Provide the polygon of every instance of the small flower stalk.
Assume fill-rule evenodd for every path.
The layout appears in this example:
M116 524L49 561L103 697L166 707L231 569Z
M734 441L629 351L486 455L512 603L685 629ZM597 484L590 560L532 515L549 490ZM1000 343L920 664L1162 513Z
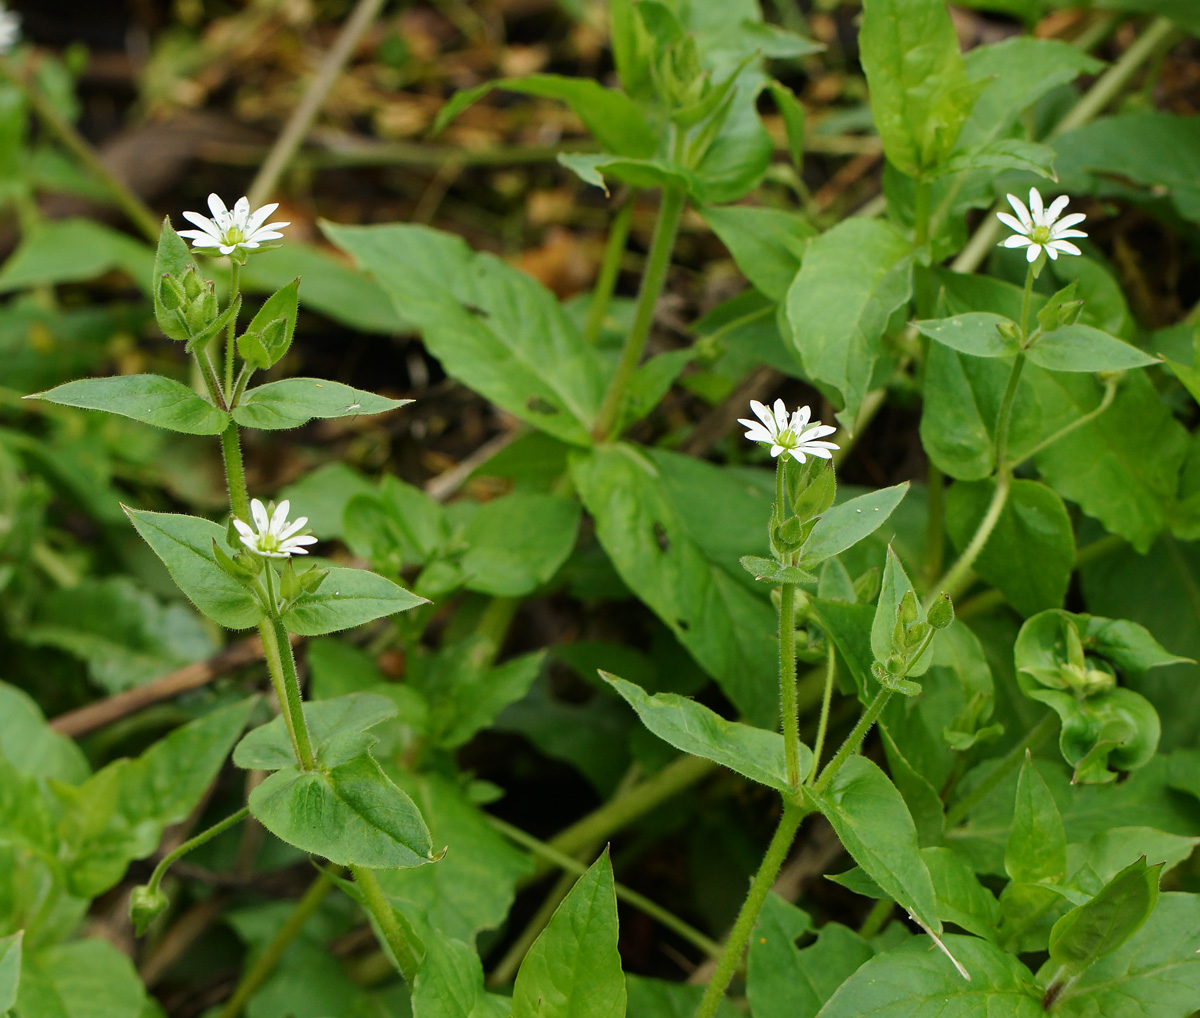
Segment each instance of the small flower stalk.
M269 223L265 221L278 209L278 203L270 203L251 212L247 196L239 197L231 211L219 196L214 193L207 199L212 218L190 211L182 212L183 216L198 229L179 231L179 236L190 239L194 249L202 253L232 256L243 262L249 251L269 249L275 245L262 246L268 242L282 238L281 230L290 225L289 221Z
M1027 261L1032 264L1043 252L1052 260L1057 260L1059 253L1076 256L1081 255L1081 250L1066 238L1085 238L1087 233L1071 228L1084 221L1086 215L1079 213L1061 216L1070 200L1067 196L1059 196L1048 207L1044 206L1042 197L1036 188L1030 188L1028 208L1016 195L1008 194L1007 198L1016 215L1003 212L997 213L997 218L1015 232L1000 244L1007 249L1025 248Z

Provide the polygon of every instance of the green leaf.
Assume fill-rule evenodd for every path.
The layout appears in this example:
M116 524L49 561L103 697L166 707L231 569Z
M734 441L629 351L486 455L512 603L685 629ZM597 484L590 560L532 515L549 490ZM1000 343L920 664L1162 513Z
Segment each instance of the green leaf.
M363 736L368 729L396 715L397 706L387 697L369 693L354 693L332 699L303 703L303 710L318 765L327 768L359 755L377 741L373 736ZM243 736L233 751L233 761L236 766L247 769L277 770L287 766L295 767L297 762L283 714Z
M1165 368L1182 383L1194 400L1200 403L1200 372L1194 368L1172 360L1168 358L1162 358L1162 362Z
M605 88L591 78L564 77L552 74L535 74L527 77L498 79L468 90L460 90L440 109L432 130L437 133L462 111L486 94L496 89L560 100L569 105L604 149L618 154L638 157L651 155L658 144L654 132L634 102L622 92Z
M867 961L843 984L821 1011L821 1018L974 1018L986 1015L1007 1018L1044 1018L1038 991L1028 970L1019 960L986 941L957 935L945 937L945 946L972 976L969 982L957 973L950 960L921 937L913 938L899 947Z
M1117 874L1091 901L1070 911L1056 922L1050 934L1049 948L1050 958L1073 975L1080 973L1100 958L1115 951L1141 928L1155 908L1159 893L1158 883L1162 865L1148 866L1144 856Z
M1075 372L1119 371L1158 363L1158 359L1100 330L1081 324L1074 324L1041 335L1029 346L1027 354L1031 362L1051 371Z
M607 849L578 881L526 955L517 974L512 1001L512 1018L624 1018L626 1007L626 987L617 946L617 909L611 865Z
M806 122L806 111L791 89L777 81L770 81L767 87L784 123L788 153L795 168L799 171L802 165Z
M1005 868L1010 878L1016 882L1061 881L1066 871L1066 835L1058 809L1048 788L1027 752L1018 779L1012 826L1005 851Z
M814 802L833 827L847 851L884 892L906 910L928 931L941 933L933 886L928 869L919 852L915 826L901 795L879 767L864 757L854 755L836 773L827 790Z
M883 525L907 495L909 488L908 481L897 485L877 490L848 500L832 507L824 512L813 529L801 553L801 563L806 568L810 568L853 547Z
M423 937L424 956L414 982L412 1001L412 1018L490 1018L495 1014L508 1018L508 1007L495 1011L491 999L484 987L482 963L472 946L460 940L451 938L437 928L430 928Z
M1170 893L1160 895L1157 907L1144 926L1118 949L1095 962L1060 995L1052 1013L1068 1018L1119 1015L1134 1001L1140 1018L1186 1018L1191 1015L1200 996L1200 896L1193 894ZM1040 975L1048 982L1057 965L1050 960Z
M701 210L701 214L707 224L730 251L738 267L758 290L776 303L783 300L799 269L806 244L817 233L808 221L796 213L778 209L747 206L710 207Z
M411 593L389 579L369 571L334 566L330 568L325 580L316 591L302 595L283 615L284 626L289 632L304 636L316 636L347 629L427 603L426 599Z
M516 492L482 504L461 533L466 549L459 562L467 588L497 597L516 597L528 595L552 579L574 548L581 514L577 500L559 495Z
M48 391L27 396L56 404L110 412L172 431L196 435L219 435L229 424L230 416L178 381L152 374L139 374L81 379L66 383Z
M975 170L1014 170L1033 173L1045 178L1054 178L1053 166L1056 156L1055 150L1047 145L1021 139L1010 138L997 140L957 150L951 157L934 171L934 175L938 176Z
M1039 482L1019 479L1010 482L1010 491L995 527L973 565L978 574L1001 591L1010 604L1026 617L1062 605L1074 566L1075 544L1070 518L1061 499L1054 491ZM994 496L996 481L990 479L976 482L955 482L946 496L946 526L953 543L960 551L968 545Z
M303 772L289 766L274 773L252 791L248 802L252 813L273 834L294 846L344 866L356 865L381 869L415 867L432 861L430 836L420 812L410 798L387 777L372 758L365 753L327 771Z
M14 1007L18 997L21 968L23 930L0 939L0 1015Z
M871 0L865 7L859 40L861 60L867 78L872 114L889 161L909 177L919 177L948 159L980 90L968 81L955 29L942 0Z
M190 269L195 267L193 259L185 241L176 234L167 216L163 222L158 242L154 265L152 285L156 320L164 334L172 340L183 341L189 339L189 331L177 313L163 306L161 297L164 274L178 281Z
M1180 663L1196 664L1192 659L1175 655L1164 649L1145 627L1126 619L1108 619L1097 616L1087 616L1083 635L1085 645L1111 661L1126 674L1140 675L1155 667Z
M421 330L426 345L451 376L537 428L575 445L590 445L590 428L602 401L609 374L596 349L585 342L554 296L535 280L490 254L474 254L460 238L418 226L347 227L323 224L328 238L348 253L387 290L400 312Z
M0 268L0 294L36 287L91 280L115 269L121 270L147 294L152 294L154 255L146 245L121 232L92 220L75 218L42 222L34 229L23 234L20 244Z
M603 154L568 154L559 154L557 162L576 174L584 182L608 192L605 178L621 181L639 189L651 189L671 187L681 188L691 197L699 201L705 200L702 186L694 173L664 160L649 158L632 158Z
M672 454L648 455L623 443L572 456L571 475L586 507L595 520L598 539L624 581L664 622L719 685L751 723L771 724L777 715L777 690L763 679L777 668L776 619L770 604L748 588L738 557L763 536L741 537L747 527L761 534L765 527L752 516L743 519L742 505L758 506L758 521L769 517L769 496L749 500L734 474ZM690 519L687 513L713 510L731 511L734 526L700 528L701 520ZM723 549L703 544L702 540L732 543L727 559Z
M944 922L952 923L984 939L994 940L1001 920L1001 911L994 895L981 884L970 865L957 853L950 848L931 846L920 849L933 882L939 915Z
M875 661L884 663L894 652L903 654L904 648L895 646L894 633L900 608L906 594L915 593L913 586L895 552L889 544L883 575L882 586L871 630L871 649ZM912 678L924 674L932 660L933 647L931 643L907 671L906 678ZM924 611L918 606L917 611L917 621L925 621Z
M776 732L725 719L701 704L676 694L647 694L641 687L602 671L600 676L629 703L649 730L679 750L714 761L758 782L783 791L788 789L783 736ZM812 753L802 742L799 747L801 775L811 771Z
M302 378L288 378L248 390L239 405L232 410L233 419L243 426L266 430L288 429L298 427L315 418L330 419L380 413L404 406L413 401L390 399L326 379Z
M243 337L239 338L239 352L257 368L264 369L271 367L281 359L291 345L299 306L299 281L298 277L281 288L267 299L249 324ZM264 356L261 361L256 361L241 350L241 340L247 335L257 335Z
M817 576L796 566L783 566L773 559L757 556L742 556L741 563L744 569L758 581L774 584L816 582Z
M90 769L85 756L74 741L50 728L37 704L28 694L14 686L0 681L0 756L20 773L51 778L70 784L77 784L86 778Z
M693 1018L706 987L627 974L626 981L628 996L627 1018ZM742 1014L727 997L718 1003L715 1013L716 1018L741 1018Z
M837 988L874 954L872 948L853 931L836 922L828 922L819 930L816 941L801 950L795 944L797 938L812 931L812 921L806 913L786 902L775 893L769 893L758 918L750 943L747 980L747 995L755 1018L813 1018Z
M129 957L101 938L89 938L58 945L25 956L15 1014L17 1018L143 1018L152 1012L141 981Z
M1017 355L1020 347L1016 338L1003 335L998 328L1002 326L1016 328L1015 324L1005 317L985 312L974 312L937 320L915 322L917 330L922 334L950 348L975 357L999 357Z
M844 407L837 419L851 432L881 349L881 338L890 315L908 301L911 291L911 245L894 225L877 220L851 217L809 242L800 271L787 294L787 317L792 333L791 338L808 377L839 392Z
M205 614L221 625L231 629L247 629L257 625L265 613L250 592L221 569L212 554L213 540L223 545L226 539L226 531L212 522L192 516L154 512L123 507L135 527L162 561L184 594Z

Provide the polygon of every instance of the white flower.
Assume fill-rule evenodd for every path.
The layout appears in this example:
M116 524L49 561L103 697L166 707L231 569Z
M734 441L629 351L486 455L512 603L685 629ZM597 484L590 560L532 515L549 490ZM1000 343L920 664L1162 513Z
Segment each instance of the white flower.
M802 407L789 416L782 399L777 399L771 409L759 402L752 400L750 406L758 420L739 419L739 423L747 427L745 438L771 446L771 456L777 457L786 452L803 464L807 455L831 460L833 450L840 448L836 444L818 440L835 432L837 428L816 422L810 423L811 412L809 406Z
M258 531L234 516L233 523L239 533L241 542L254 553L264 557L285 559L294 554L309 554L303 546L316 543L318 538L312 536L295 536L308 522L308 517L301 517L290 524L286 518L291 505L287 499L273 507L273 512L269 517L267 507L258 499L252 499L250 509Z
M0 2L0 55L8 54L20 40L20 16L15 12L9 11L4 4Z
M1044 208L1041 196L1035 187L1030 189L1028 209L1016 196L1009 194L1008 199L1017 217L1002 212L996 214L1002 223L1017 232L1001 243L1006 248L1026 247L1027 262L1034 262L1043 249L1052 260L1057 259L1059 253L1081 255L1081 249L1063 238L1086 237L1087 233L1069 228L1087 218L1081 212L1058 218L1069 202L1069 197L1061 196L1054 200L1048 208Z
M250 250L258 248L262 242L281 238L282 234L277 231L290 225L290 221L265 224L266 219L278 208L278 203L271 203L251 212L247 197L242 197L236 202L232 211L228 210L222 200L215 193L210 195L208 201L212 219L195 212L185 211L182 216L200 229L179 231L179 236L192 239L195 249L217 248L222 255L229 255L239 248Z

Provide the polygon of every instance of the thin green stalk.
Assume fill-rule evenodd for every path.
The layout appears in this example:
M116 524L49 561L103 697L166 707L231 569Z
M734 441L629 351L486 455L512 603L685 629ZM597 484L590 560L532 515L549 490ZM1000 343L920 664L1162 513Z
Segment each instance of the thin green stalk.
M260 622L258 627L270 676L278 698L300 767L307 771L315 770L315 759L307 726L303 713L293 654L289 637L276 613L272 611L273 616Z
M816 780L826 737L831 703L832 693L836 675L836 649L832 641L827 639L828 644L824 688L821 709L813 750L813 764L807 780L811 783Z
M750 936L752 928L791 846L801 822L806 814L801 807L788 803L753 881L746 899L720 954L712 977L705 990L696 1014L696 1018L713 1018L737 967Z
M1011 415L1019 382L1026 360L1026 356L1023 352L1016 355L1002 400L998 415L996 427L996 453L995 468L997 472L1004 472L1010 469L1007 459L1007 450Z
M351 872L366 901L366 904L397 962L401 973L410 988L414 985L419 962L413 947L409 942L395 915L393 907L384 894L373 871L367 867L351 866Z
M933 582L941 573L943 566L945 539L944 534L944 475L938 466L929 460L927 467L927 501L928 511L926 527L926 559L925 570L928 581Z
M1023 346L1028 342L1029 336L1028 319L1030 308L1033 283L1037 274L1037 262L1028 265L1023 294L1020 326ZM1045 261L1045 256L1043 252L1037 256L1041 263Z
M212 362L207 350L197 350L195 358L195 362L211 399L218 408L225 410L229 409L229 404L226 400L216 369Z
M627 386L639 364L653 323L655 310L668 270L685 198L683 188L671 186L664 189L654 234L639 292L633 322L625 341L615 374L603 401L593 429L594 436L603 441L611 439L618 424Z
M495 966L487 975L486 982L489 986L505 986L513 981L525 957L577 880L571 872L562 872L535 912Z
M948 809L946 816L946 829L951 830L963 821L970 812L976 806L1011 773L1020 766L1024 759L1026 751L1035 749L1054 731L1058 718L1053 712L1048 712L1043 718L992 770L986 777L965 796Z
M250 522L249 499L240 446L238 426L232 420L221 435L221 443L231 507L233 514L247 523Z
M99 182L105 186L114 202L152 245L156 245L159 239L160 225L159 219L137 195L105 166L93 148L71 123L61 116L56 108L32 83L20 76L7 58L0 56L0 75L26 94L35 113L43 124Z
M837 772L848 758L857 751L863 740L886 705L892 694L890 690L881 688L828 765L823 769L813 787L813 795L820 795L830 783Z
M966 549L951 568L931 590L926 607L943 592L949 594L952 599L957 598L969 581L970 571L976 559L986 544L999 519L1007 500L1011 483L1011 473L1005 472L997 476L995 492L980 524Z
M870 940L881 931L894 911L895 902L890 899L884 898L877 900L860 927L859 934L864 940Z
M931 186L927 181L917 180L914 186L914 226L915 242L918 249L925 247L929 239L930 213L930 198Z
M1023 462L1032 458L1070 433L1087 424L1106 411L1112 403L1116 394L1118 380L1114 375L1106 381L1105 388L1101 401L1096 408L1071 422L1050 436L1040 442L1025 454L1019 462Z
M721 946L672 913L648 898L618 882L615 886L616 896L657 921L706 954L716 957L720 952ZM565 871L576 876L584 874L588 868L583 862L557 850L522 830L495 817L488 817L493 826L512 841L543 857Z
M618 278L622 258L625 252L637 193L632 190L627 196L612 222L602 262L599 270L589 306L588 316L583 330L585 342L594 346L598 340Z
M224 389L228 406L234 406L235 379L234 374L235 367L236 333L237 320L236 315L229 320L226 340L225 359L225 384ZM241 264L236 257L231 260L231 285L229 299L231 305L236 302L240 289L240 276Z
M799 760L799 731L796 694L795 643L795 583L784 583L781 587L780 618L779 627L780 659L781 724L784 740L785 764L788 784L794 790L799 790L801 783Z
M322 871L307 890L270 942L247 970L231 996L219 1013L217 1018L237 1018L250 1000L267 980L285 951L299 934L333 886L333 880Z
M166 872L175 861L214 838L243 820L249 815L249 807L244 807L233 814L185 842L164 857L158 864L152 874L147 886L152 892L158 888Z

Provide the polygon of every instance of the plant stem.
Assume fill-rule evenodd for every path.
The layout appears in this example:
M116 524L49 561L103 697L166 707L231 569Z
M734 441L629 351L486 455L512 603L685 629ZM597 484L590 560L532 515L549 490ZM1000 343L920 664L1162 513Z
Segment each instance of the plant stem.
M367 867L351 866L351 872L365 899L367 907L375 920L398 964L401 973L409 987L413 987L419 964L417 957L394 913L393 907L384 894L373 871Z
M633 322L625 341L615 374L603 401L593 429L596 438L603 441L611 440L618 425L626 388L640 362L653 323L656 306L666 277L685 200L683 188L670 186L664 189L655 231L638 295Z
M891 690L881 688L828 765L822 770L819 777L813 787L813 794L820 795L829 784L847 758L857 751L866 735L886 705L892 694Z
M807 779L810 783L816 780L827 731L831 702L832 692L836 674L836 649L832 641L827 638L828 646L824 688L818 727L814 743L812 769Z
M958 597L967 583L971 568L995 527L1006 503L1011 483L1011 474L1005 471L996 478L996 488L984 516L966 549L940 582L931 588L926 610L935 598L943 592L948 593L952 600Z
M222 451L232 512L237 517L245 522L250 522L249 499L241 453L237 423L231 421L221 435Z
M114 202L126 215L130 221L153 246L159 240L160 222L147 205L123 182L116 177L101 160L93 148L71 123L63 118L51 102L28 80L22 78L6 57L0 57L0 74L27 95L33 109L43 124L97 180L104 184Z
M156 890L169 867L177 860L245 819L249 814L249 807L244 807L233 814L185 842L164 857L155 868L147 885L151 891Z
M1033 283L1035 279L1035 262L1028 265L1023 294L1020 326L1022 339L1022 348L1027 344L1029 337L1028 318L1030 307ZM1038 255L1039 259L1044 260L1044 255Z
M954 804L946 813L946 831L951 830L963 821L973 808L977 805L1014 770L1018 768L1024 759L1026 751L1035 749L1052 733L1058 718L1053 712L1048 711L1043 718L1005 757L1001 759L988 775L965 796Z
M1023 456L1020 462L1033 458L1039 453L1072 432L1089 423L1104 412L1112 403L1115 397L1117 386L1117 377L1109 377L1105 384L1105 388L1101 401L1096 408L1071 422L1050 436L1040 442Z
M916 248L921 249L927 245L929 238L930 212L930 197L931 185L926 181L918 179L914 185L914 232Z
M780 620L779 624L780 662L781 722L784 743L786 775L789 786L795 791L799 790L801 783L799 760L799 729L796 692L795 645L795 583L784 583L781 587Z
M944 476L941 470L930 460L927 466L927 499L928 513L926 529L926 577L929 582L933 582L942 571L943 565L945 538L944 533Z
M316 116L362 35L375 19L383 5L383 0L359 0L322 62L317 72L267 156L249 189L248 196L252 208L262 205L275 189L282 174L311 128Z
M869 940L878 934L883 929L895 908L895 903L890 899L884 898L876 901L859 929L859 935L865 940Z
M315 759L302 706L292 647L286 631L276 611L272 608L270 617L260 622L258 626L269 671L301 769L307 771L315 770Z
M331 878L322 871L306 891L270 942L245 973L228 1001L218 1014L218 1018L236 1018L265 982L286 949L296 938L333 886Z
M617 898L626 902L657 921L706 954L716 957L720 952L721 946L681 919L646 897L619 883L615 883L615 890ZM556 866L576 876L584 874L588 867L581 861L557 850L522 830L493 816L488 817L497 830L516 843L545 858Z
M235 341L237 321L235 316L230 319L227 332L225 356L225 390L227 406L234 406L234 395ZM229 298L230 304L234 303L239 295L241 263L234 257L231 261L231 281Z
M613 220L607 240L604 256L596 280L583 333L585 342L594 346L598 340L619 275L621 260L625 252L637 192L630 191Z
M754 924L775 879L787 855L805 813L803 809L789 802L784 807L783 815L750 887L747 897L719 956L715 970L701 1000L695 1018L713 1018L738 965Z

